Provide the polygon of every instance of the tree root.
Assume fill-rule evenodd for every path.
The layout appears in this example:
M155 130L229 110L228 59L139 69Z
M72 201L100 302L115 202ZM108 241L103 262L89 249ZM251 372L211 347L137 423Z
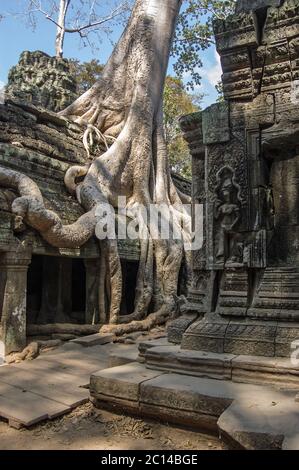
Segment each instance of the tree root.
M32 342L21 352L17 353L13 353L9 355L6 357L6 361L8 364L13 363L17 363L26 360L32 360L36 358L39 354L39 346L38 342Z
M55 324L49 324L41 325L29 324L27 327L27 336L49 336L55 334L69 334L77 336L82 336L94 334L99 332L101 325L84 325L66 324L59 323Z
M171 314L168 309L162 307L159 311L150 314L143 320L137 321L133 321L129 323L122 324L116 325L104 325L100 330L100 334L113 334L116 336L120 336L134 332L138 332L147 331L157 326L163 325L171 318Z
M6 357L6 363L10 364L13 363L18 363L27 360L32 360L38 357L41 351L50 349L55 348L61 345L64 341L58 340L38 341L30 342L23 351L18 353L13 353L7 356Z

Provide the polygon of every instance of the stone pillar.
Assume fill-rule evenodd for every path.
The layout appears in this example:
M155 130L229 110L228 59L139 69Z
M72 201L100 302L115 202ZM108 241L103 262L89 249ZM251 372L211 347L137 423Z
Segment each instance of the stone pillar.
M191 261L192 277L190 285L188 287L188 302L180 306L180 310L181 316L170 324L168 328L168 341L179 344L185 331L199 316L206 312L206 294L207 292L206 285L203 285L207 277L206 268L206 261L204 256L205 250L205 236L203 232L203 248L192 252L190 257ZM205 207L205 194L204 190L205 186L205 147L203 142L202 123L202 113L198 112L187 116L183 116L180 120L180 125L184 138L188 144L192 158L192 196L193 230L195 230L195 204L203 204ZM203 228L205 225L204 212L203 210Z
M0 257L0 306L2 333L2 340L5 346L5 355L17 351L22 351L26 345L26 305L27 283L27 272L31 259L31 253L26 251L22 252L12 251L3 253Z
M99 288L100 264L98 259L86 259L84 260L86 272L86 297L85 320L85 324L99 323L100 319L99 316Z

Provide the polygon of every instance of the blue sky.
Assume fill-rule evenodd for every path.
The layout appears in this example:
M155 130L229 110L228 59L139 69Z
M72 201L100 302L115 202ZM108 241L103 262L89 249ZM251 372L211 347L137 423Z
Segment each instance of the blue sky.
M7 17L0 22L0 82L5 84L7 80L7 75L10 68L17 63L20 55L24 50L42 50L50 55L54 55L55 25L45 19L41 16L35 31L32 31L21 18ZM219 81L221 74L221 68L218 56L214 48L212 47L206 51L202 52L203 67L200 71L202 78L202 85L194 91L206 94L201 105L205 107L216 101L217 97L217 93L215 89L215 84ZM80 44L76 35L66 35L64 54L65 58L75 58L81 61L86 61L95 58L105 63L111 53L113 46L108 38L104 35L98 51L93 51L88 47L84 47ZM0 15L11 9L13 2L17 5L20 0L0 0ZM112 37L112 41L116 42L122 31L122 27L116 27ZM172 60L170 60L169 69L169 73L172 73Z

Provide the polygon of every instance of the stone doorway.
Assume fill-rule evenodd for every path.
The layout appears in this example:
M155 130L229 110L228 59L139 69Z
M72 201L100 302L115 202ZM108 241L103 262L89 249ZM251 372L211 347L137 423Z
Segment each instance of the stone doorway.
M137 276L139 266L139 262L135 261L121 260L123 281L123 296L121 306L121 315L128 315L134 312L135 295Z
M77 259L49 256L33 255L32 260L29 266L27 278L27 323L32 324L68 323L85 324L86 299L86 271L83 259Z
M39 313L40 313L42 302L43 276L43 256L39 256L33 255L31 262L28 268L27 279L27 322L31 324L37 323Z

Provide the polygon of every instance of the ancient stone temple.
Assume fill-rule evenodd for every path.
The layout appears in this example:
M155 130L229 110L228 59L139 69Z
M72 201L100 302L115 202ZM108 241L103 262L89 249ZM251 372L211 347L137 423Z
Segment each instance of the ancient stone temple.
M203 247L193 253L194 277L185 313L169 325L167 339L140 343L138 362L99 372L91 376L91 393L95 404L125 409L130 412L217 432L239 448L252 449L298 449L299 423L298 395L299 383L298 345L299 341L299 121L299 0L238 0L235 15L214 24L217 49L220 55L223 71L224 101L213 105L202 112L183 117L180 125L190 148L193 162L193 203L203 204L204 224Z
M99 298L100 267L103 262L98 241L95 237L79 249L65 249L53 248L34 230L20 222L11 212L11 206L17 195L13 190L1 188L0 178L0 339L5 345L5 354L25 348L28 329L33 325L63 323L85 325L100 325L106 323L106 299ZM75 164L85 164L88 157L82 139L86 128L69 121L53 112L61 109L76 98L74 80L69 74L67 61L50 57L40 51L22 54L18 65L10 71L5 104L0 104L0 166L23 172L39 184L47 209L55 210L66 225L74 222L85 212L76 199L67 192L64 182L64 176L68 168ZM131 314L134 309L135 290L139 259L139 242L132 240L118 240L123 273L124 293L122 301L122 315ZM176 175L175 182L182 191L190 194L190 182ZM104 152L106 148L97 143L91 150L91 159L97 152Z
M40 105L52 111L58 112L65 108L76 99L76 81L69 62L63 58L52 57L41 51L33 51L35 52L24 51L21 55L18 64L10 69L8 80L8 84L6 88L7 96L25 101L36 105Z
M292 341L299 338L299 149L298 145L299 129L298 94L299 74L299 1L288 0L284 1L238 1L237 14L225 21L218 21L215 25L216 42L223 69L223 85L225 102L211 106L203 112L185 117L181 121L181 126L189 143L193 159L193 199L204 204L204 246L194 257L195 278L193 293L200 304L198 313L203 315L184 332L182 348L234 354L251 354L265 356L289 356Z

